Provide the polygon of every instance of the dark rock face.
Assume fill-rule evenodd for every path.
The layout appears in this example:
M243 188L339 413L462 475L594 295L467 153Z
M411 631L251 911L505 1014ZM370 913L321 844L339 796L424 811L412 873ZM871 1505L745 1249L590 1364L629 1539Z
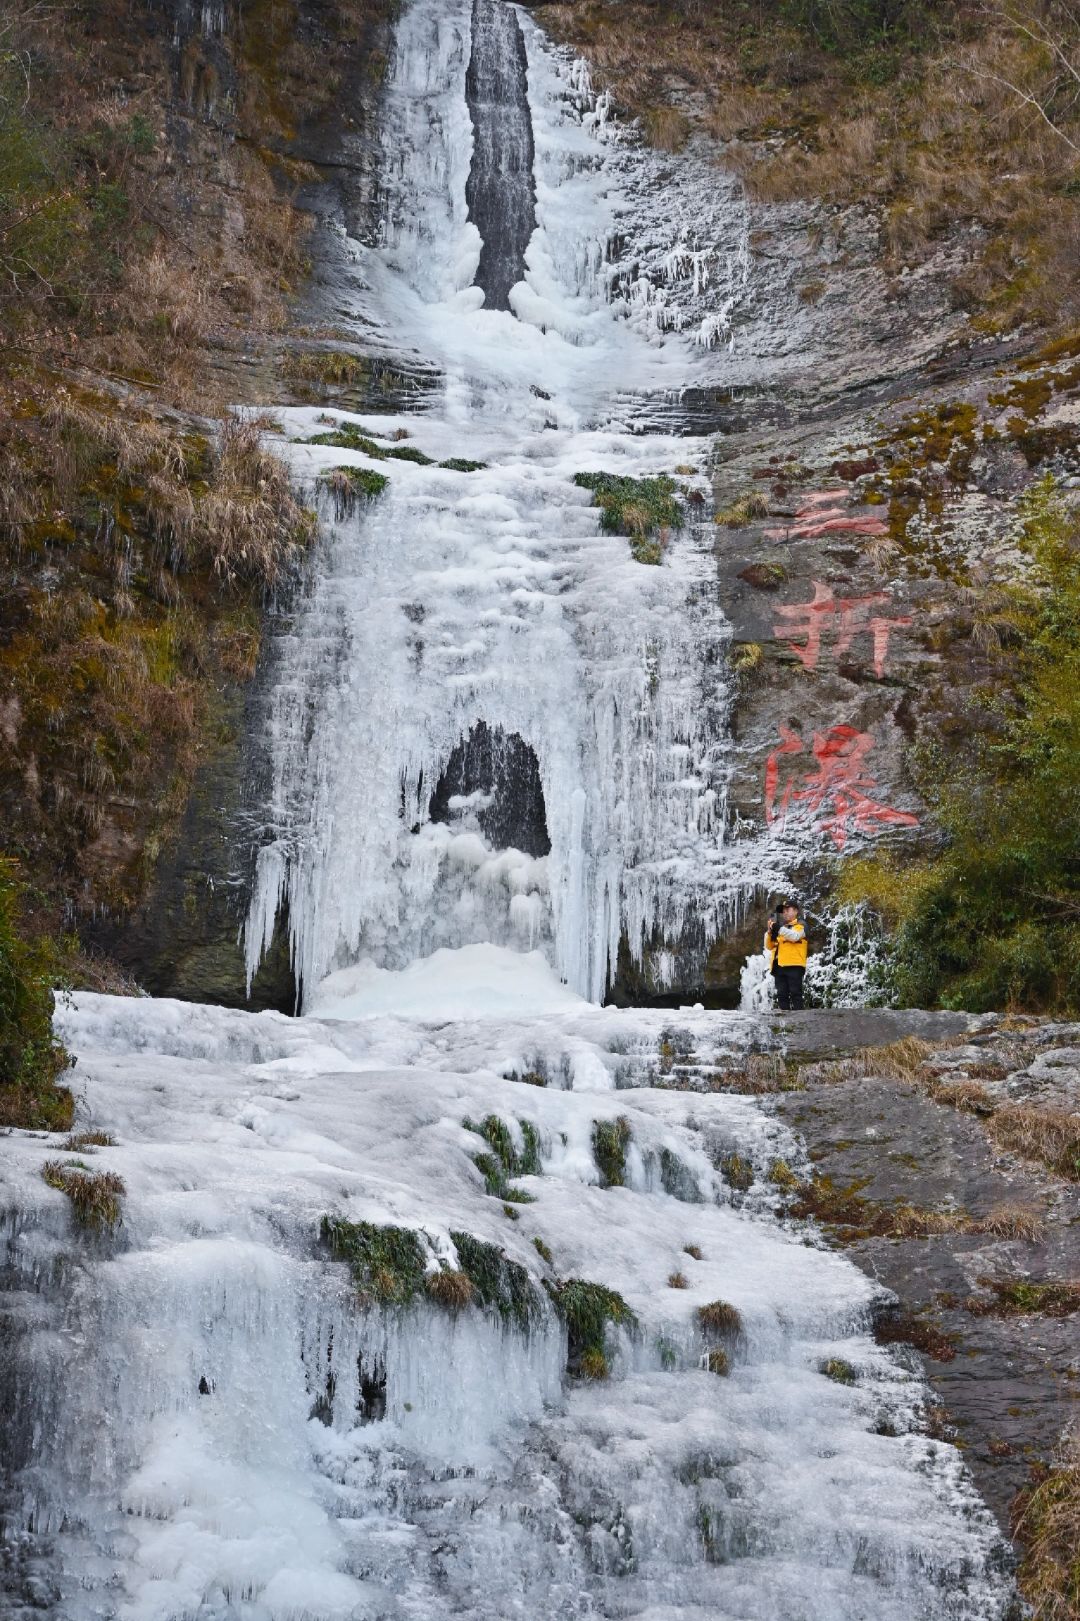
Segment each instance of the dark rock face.
M1001 1313L995 1301L993 1283L1066 1283L1080 1276L1080 1187L998 1150L982 1119L933 1099L916 1086L871 1075L837 1084L815 1084L777 1098L776 1109L805 1139L816 1175L884 1206L910 1205L927 1212L967 1212L977 1223L1004 1209L1034 1219L1033 1236L955 1231L913 1240L858 1236L845 1250L858 1265L898 1296L897 1316L927 1333L926 1375L944 1405L942 1420L957 1433L978 1487L1008 1535L1010 1504L1027 1481L1030 1462L1052 1457L1061 1435L1075 1418L1072 1390L1080 1371L1078 1316L1043 1310ZM969 1021L970 1040L957 1042L957 1015L814 1013L795 1016L781 1026L790 1051L836 1054L864 1039L875 1043L914 1033L931 1042L952 1039L929 1062L947 1084L975 1077L993 1101L1019 1101L1075 1110L1080 1100L1078 1028L1035 1024L1021 1035L996 1029L993 1017Z
M431 820L446 823L466 807L491 845L497 849L515 848L535 857L548 855L551 845L547 827L545 799L536 755L530 745L518 735L480 721L456 746L430 800Z
M521 30L514 11L502 0L474 0L472 15L472 51L466 79L466 95L473 125L474 151L465 194L471 220L477 225L483 244L475 284L484 290L486 308L508 310L510 289L523 277L525 252L535 226L534 141L527 92L527 61Z
M250 827L246 815L255 782L256 741L261 735L260 685L249 691L234 687L219 695L214 741L206 749L177 829L161 850L146 891L135 911L123 921L96 920L81 931L91 946L110 954L149 994L258 1010L271 1009L290 1014L296 1010L297 994L289 956L287 919L279 918L274 940L257 974L248 998L241 933L248 902L253 853Z

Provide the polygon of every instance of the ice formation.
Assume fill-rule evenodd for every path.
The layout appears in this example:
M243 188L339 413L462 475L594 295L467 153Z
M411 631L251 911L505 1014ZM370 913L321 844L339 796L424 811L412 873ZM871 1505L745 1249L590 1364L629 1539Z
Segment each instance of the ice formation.
M688 516L657 567L633 562L626 538L603 534L575 471L652 473L704 462L705 445L643 428L676 424L678 388L724 339L746 278L745 223L736 191L716 174L689 233L679 177L623 140L580 67L552 50L521 11L537 220L506 310L483 308L480 235L465 206L473 144L466 88L474 19L490 18L500 0L414 0L401 19L386 92L385 239L357 262L380 339L437 362L444 382L422 412L399 418L334 416L385 449L414 448L422 461L309 442L331 430L314 409L283 412L295 475L320 495L326 537L296 616L279 638L270 727L272 780L247 943L253 968L286 898L306 1005L303 1017L80 994L58 1010L62 1034L77 1057L78 1125L114 1140L76 1146L27 1132L5 1138L2 1389L8 1443L0 1595L12 1621L495 1621L634 1617L651 1621L999 1621L1010 1606L997 1532L953 1448L923 1433L927 1392L915 1368L870 1337L876 1286L781 1213L770 1167L806 1170L799 1145L758 1100L695 1089L762 1035L760 1015L606 1010L598 1005L617 943L716 928L766 866L739 861L724 837L724 633L707 540ZM324 1219L399 1228L422 1259L415 1294L401 1306L357 1282L326 1241ZM112 1232L79 1228L70 1199L40 1175L51 1158L123 1178L122 1223ZM584 1367L567 1328L567 1280L617 1290L626 1307ZM467 1270L470 1250L497 1281L515 1266L516 1316L481 1293L451 1309L427 1281ZM342 464L387 473L389 489L369 503L319 479ZM700 1307L728 1303L723 1346L701 1326ZM521 84L511 96L519 153L525 138Z

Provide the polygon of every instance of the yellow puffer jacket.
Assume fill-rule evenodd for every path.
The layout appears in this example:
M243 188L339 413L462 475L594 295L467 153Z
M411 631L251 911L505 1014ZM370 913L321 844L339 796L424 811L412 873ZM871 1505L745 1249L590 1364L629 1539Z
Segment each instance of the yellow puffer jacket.
M779 935L775 940L766 934L766 950L773 954L777 967L805 967L807 962L807 942L804 925L797 919L790 925L780 926L798 934L796 940L786 939Z

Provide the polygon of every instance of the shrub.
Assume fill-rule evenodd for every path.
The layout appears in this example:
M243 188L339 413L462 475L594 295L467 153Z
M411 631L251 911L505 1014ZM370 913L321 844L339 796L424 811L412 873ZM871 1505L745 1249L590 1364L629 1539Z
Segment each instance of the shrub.
M854 1385L857 1380L857 1373L853 1366L845 1360L840 1358L829 1358L820 1364L820 1372L826 1377L835 1382L846 1385Z
M608 533L623 534L630 536L632 555L639 563L657 565L662 559L662 538L667 531L682 526L682 510L675 496L675 482L666 475L641 479L613 474L581 472L574 476L575 484L592 492L595 504L601 508L601 529Z
M0 1125L39 1130L66 1130L72 1125L73 1101L70 1091L56 1084L70 1063L68 1056L52 1028L54 953L47 942L30 940L21 931L22 894L14 863L0 856Z
M53 1159L46 1161L42 1168L42 1177L49 1186L66 1194L70 1201L75 1219L82 1226L97 1230L115 1228L121 1221L121 1201L126 1191L122 1178L114 1172L92 1172L77 1163L68 1163Z
M754 1171L751 1162L735 1152L721 1160L721 1173L725 1181L734 1191L744 1193L749 1191L754 1181Z
M1073 947L1080 898L1080 523L1055 494L1051 480L1043 480L1024 501L1022 543L1031 563L1027 582L1010 589L1003 613L1012 625L1008 648L1001 652L997 686L1012 695L987 702L984 729L967 760L926 751L919 757L923 788L946 835L945 848L892 895L896 927L893 948L900 997L905 1003L984 1010L1011 1006L1040 1011L1074 1012L1080 1008L1080 956Z
M320 477L343 495L358 495L371 499L379 495L388 487L389 478L373 469L348 466L342 466L324 472Z

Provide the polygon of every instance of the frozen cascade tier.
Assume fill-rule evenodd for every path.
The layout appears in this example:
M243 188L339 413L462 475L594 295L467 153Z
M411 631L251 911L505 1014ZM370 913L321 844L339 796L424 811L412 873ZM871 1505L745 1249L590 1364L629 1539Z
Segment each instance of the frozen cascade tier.
M62 1034L80 1058L80 1126L102 1134L75 1155L40 1134L9 1135L2 1170L5 1251L0 1388L8 1447L0 1610L14 1621L334 1621L619 1621L1002 1621L1010 1602L997 1529L972 1490L957 1449L925 1434L926 1389L918 1374L868 1333L878 1288L843 1258L777 1218L776 1160L805 1175L800 1146L758 1099L672 1089L733 1061L754 1032L745 1016L601 1010L567 1003L560 1011L504 1017L320 1019L81 994L61 1013ZM41 1175L48 1163L73 1158L121 1182L119 1222L81 1225L71 1198Z

